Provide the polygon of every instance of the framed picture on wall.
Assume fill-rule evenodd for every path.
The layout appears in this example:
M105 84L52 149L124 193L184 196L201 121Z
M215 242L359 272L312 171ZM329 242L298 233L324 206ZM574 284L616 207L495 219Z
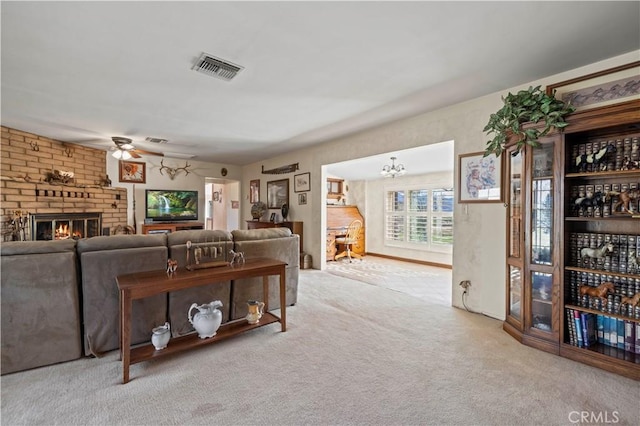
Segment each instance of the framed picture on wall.
M256 203L260 201L260 181L261 180L257 179L255 180L251 180L250 183L250 198L249 200L251 204Z
M485 203L496 202L501 202L503 198L502 189L502 156L498 159L494 153L486 157L482 151L478 153L463 154L459 156L458 185L458 203L465 203L481 202Z
M309 172L297 175L294 176L294 192L303 192L310 191L310 174Z
M281 179L283 180L271 181L267 182L267 207L270 209L280 209L283 204L289 204L289 179Z
M571 103L578 111L609 105L640 98L640 60L629 64L590 74L580 77L547 86L546 93L567 103Z
M307 194L305 193L300 193L302 194L298 194L298 204L301 205L306 205L307 203Z
M137 162L121 160L119 163L119 182L138 183L146 183L146 163L142 162Z

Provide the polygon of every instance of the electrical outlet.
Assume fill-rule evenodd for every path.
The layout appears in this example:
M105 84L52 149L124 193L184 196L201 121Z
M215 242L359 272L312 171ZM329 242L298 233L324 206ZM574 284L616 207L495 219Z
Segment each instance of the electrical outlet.
M471 286L471 282L468 280L464 280L460 282L459 285L466 290Z

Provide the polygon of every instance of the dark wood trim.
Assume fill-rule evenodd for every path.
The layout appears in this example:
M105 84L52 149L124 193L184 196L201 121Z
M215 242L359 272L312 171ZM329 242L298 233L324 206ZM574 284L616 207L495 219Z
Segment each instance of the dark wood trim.
M631 353L620 349L602 345L598 345L594 348L580 348L564 343L560 347L560 355L564 357L626 377L636 380L640 380L640 369L638 366L637 359L640 355Z
M528 346L533 347L537 349L557 355L559 355L559 345L558 341L551 341L546 338L541 338L534 336L531 334L524 334L522 339L522 343Z
M511 324L504 320L503 325L503 330L516 339L519 343L523 343L522 336L523 338L522 332Z
M452 265L435 262L425 261L405 258L394 256L387 255L376 253L366 252L366 255L384 258L394 260L424 265L429 266L439 267L447 269L452 269Z

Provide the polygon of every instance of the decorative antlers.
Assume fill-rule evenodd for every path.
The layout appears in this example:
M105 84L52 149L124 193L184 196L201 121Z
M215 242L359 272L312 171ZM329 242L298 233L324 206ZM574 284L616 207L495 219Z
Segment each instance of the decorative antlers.
M166 170L171 180L174 180L175 177L179 171L184 170L188 176L189 172L187 168L192 166L187 163L186 161L186 165L183 167L177 168L173 168L166 166L163 165L163 160L161 160L161 163L160 174L164 174L162 172L163 169Z

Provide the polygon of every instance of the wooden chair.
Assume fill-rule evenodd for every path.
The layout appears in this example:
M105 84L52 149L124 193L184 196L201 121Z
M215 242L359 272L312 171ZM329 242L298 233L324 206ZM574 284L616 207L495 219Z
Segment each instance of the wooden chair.
M352 246L357 243L363 224L361 220L357 219L351 222L344 237L336 237L335 242L340 245L345 245L345 250L335 256L336 261L343 257L348 257L350 263L352 262L352 258L358 258L362 260L362 255L352 252Z

